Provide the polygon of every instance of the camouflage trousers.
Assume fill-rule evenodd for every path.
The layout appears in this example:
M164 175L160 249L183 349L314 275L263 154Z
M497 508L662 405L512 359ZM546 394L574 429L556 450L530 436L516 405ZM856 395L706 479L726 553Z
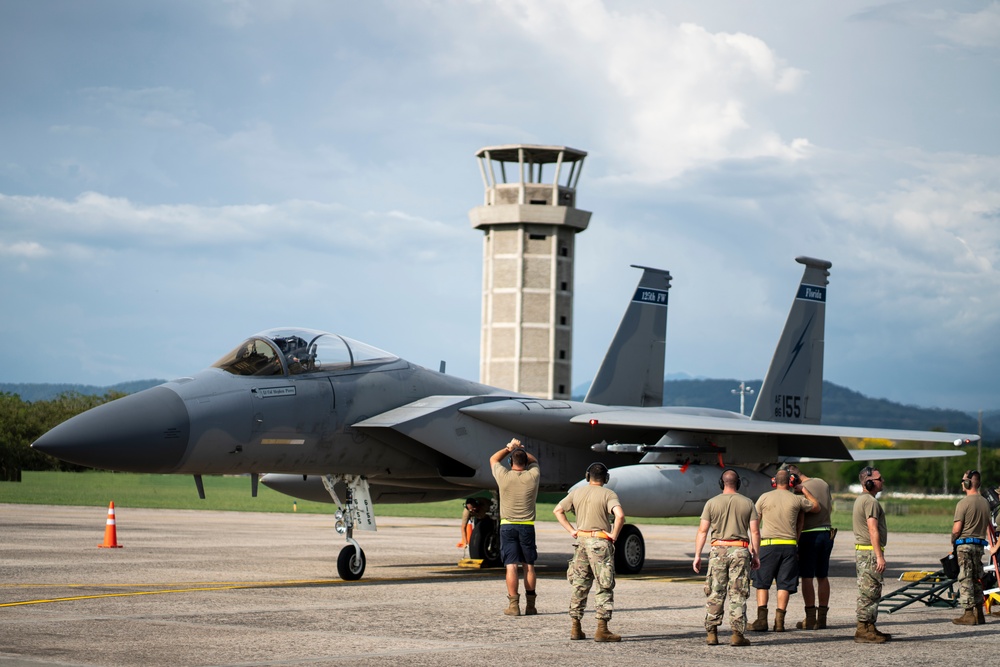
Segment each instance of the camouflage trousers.
M856 612L858 622L876 623L878 614L878 605L882 595L883 577L882 573L877 572L876 567L877 560L872 550L856 550L856 567L858 592Z
M715 629L722 623L728 593L729 622L732 631L742 633L746 632L746 601L749 594L751 562L749 549L742 547L733 547L719 546L711 547L705 586L705 592L707 597L705 623L706 630Z
M983 570L982 559L984 551L983 546L972 544L964 544L956 547L956 552L959 569L959 604L966 609L976 609L984 600L982 584Z
M596 581L597 585L594 600L597 619L610 620L614 609L615 574L614 569L614 545L609 540L598 538L581 538L578 543L573 557L569 563L567 577L572 589L569 614L572 618L582 619L592 584Z

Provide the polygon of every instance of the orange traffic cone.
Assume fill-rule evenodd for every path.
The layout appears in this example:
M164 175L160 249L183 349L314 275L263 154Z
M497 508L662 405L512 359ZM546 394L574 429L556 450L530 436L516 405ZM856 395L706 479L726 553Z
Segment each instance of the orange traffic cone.
M122 545L117 544L115 510L113 501L111 501L109 506L105 532L104 543L99 545L99 548L122 548Z

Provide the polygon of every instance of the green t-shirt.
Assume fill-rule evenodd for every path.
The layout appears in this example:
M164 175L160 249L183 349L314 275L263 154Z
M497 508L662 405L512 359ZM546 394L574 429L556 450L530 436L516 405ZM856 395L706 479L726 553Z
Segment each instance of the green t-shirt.
M829 485L824 480L817 478L810 478L802 484L817 500L820 508L817 512L806 514L804 520L803 531L814 528L827 527L831 526L831 512L833 505L832 494Z
M969 537L985 539L990 521L990 514L989 503L982 495L967 495L958 502L954 516L954 521L963 521L963 527L958 538L965 538Z
M887 543L887 528L884 511L876 498L865 492L856 499L853 512L853 528L856 545L871 546L870 534L868 529L867 518L873 518L877 519L880 546L884 548Z
M776 489L760 496L756 504L756 508L761 524L760 530L762 539L796 540L797 536L796 531L799 512L807 512L814 506L811 501L786 489Z
M498 462L493 467L492 471L499 487L500 519L515 522L525 522L534 521L536 517L536 502L540 478L540 469L537 463L530 463L525 470L518 471L510 470Z
M612 529L612 520L613 508L621 505L617 493L603 486L589 484L572 490L557 506L567 512L573 512L576 516L576 529L586 531L601 530L610 533Z
M706 504L701 515L701 519L709 521L711 528L711 540L732 541L739 540L750 541L749 528L751 522L758 519L758 514L753 502L748 498L738 493L729 494L723 493L710 499Z

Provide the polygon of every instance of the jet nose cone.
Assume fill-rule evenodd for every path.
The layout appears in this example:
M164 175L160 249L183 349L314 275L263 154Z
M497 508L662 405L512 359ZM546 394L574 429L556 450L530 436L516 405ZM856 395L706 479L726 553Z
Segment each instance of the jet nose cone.
M190 431L189 415L183 401L175 392L164 387L155 387L94 408L72 418L52 429L33 443L32 447L67 462L90 467L132 472L169 473L178 467L188 446Z

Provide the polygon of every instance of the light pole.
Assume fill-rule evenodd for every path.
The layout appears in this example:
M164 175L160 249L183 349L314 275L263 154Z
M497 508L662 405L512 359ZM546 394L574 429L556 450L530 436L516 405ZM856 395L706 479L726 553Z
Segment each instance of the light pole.
M740 396L740 414L745 415L745 395L754 395L754 389L750 387L746 386L745 382L741 381L738 389L732 389L731 394Z

